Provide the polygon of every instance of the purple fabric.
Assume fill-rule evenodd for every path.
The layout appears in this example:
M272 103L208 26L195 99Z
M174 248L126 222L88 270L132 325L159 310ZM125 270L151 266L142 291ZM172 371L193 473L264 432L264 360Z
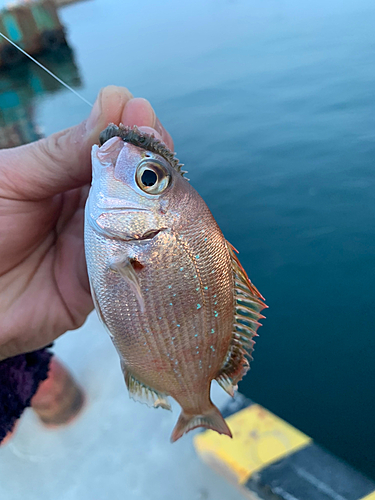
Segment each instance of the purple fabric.
M16 421L22 414L25 408L29 406L32 398L36 392L40 383L47 378L52 353L45 348L40 350L12 357L0 362L0 443L13 428Z

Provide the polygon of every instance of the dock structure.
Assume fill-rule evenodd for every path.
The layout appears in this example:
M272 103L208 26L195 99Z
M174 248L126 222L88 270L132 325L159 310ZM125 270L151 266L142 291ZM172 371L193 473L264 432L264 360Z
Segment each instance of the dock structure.
M57 7L61 7L72 4L73 3L77 3L85 1L90 1L88 0L54 0L54 4L55 3Z
M17 3L9 6L0 11L0 31L29 54L34 55L44 51L56 51L66 44L65 31L63 26L60 21L55 2L51 0L42 0L37 2ZM23 61L24 55L3 38L0 36L0 66L14 66Z
M235 398L224 410L223 414L233 434L233 440L209 430L197 434L194 439L194 444L198 454L202 460L242 491L244 498L251 500L375 500L375 483L318 445L309 437L264 408L241 395L237 393Z
M24 56L24 63L0 72L0 149L13 147L35 141L42 137L43 133L36 120L34 110L36 100L45 94L54 94L65 90L58 82L38 66ZM38 56L38 60L74 88L80 88L81 80L72 49L68 46L63 46L57 53L45 53Z

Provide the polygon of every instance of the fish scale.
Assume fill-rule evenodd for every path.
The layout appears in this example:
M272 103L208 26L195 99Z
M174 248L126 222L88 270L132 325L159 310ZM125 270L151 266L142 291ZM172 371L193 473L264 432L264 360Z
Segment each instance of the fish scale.
M166 396L171 395L183 408L172 435L173 442L194 427L204 426L231 437L228 426L210 399L210 384L215 377L226 391L232 394L238 382L249 368L246 357L251 349L261 310L265 307L260 295L250 281L203 200L182 175L181 166L164 144L137 130L110 125L101 136L102 147L94 146L92 154L93 180L85 212L85 246L91 288L96 308L118 351L130 396L156 407L170 408Z

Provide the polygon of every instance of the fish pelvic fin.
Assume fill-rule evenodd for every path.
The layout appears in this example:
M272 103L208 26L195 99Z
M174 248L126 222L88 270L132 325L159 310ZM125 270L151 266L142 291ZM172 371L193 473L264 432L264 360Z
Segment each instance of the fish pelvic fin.
M233 397L238 383L244 376L250 368L248 357L252 361L252 353L255 342L252 337L257 336L257 330L261 325L258 320L265 317L260 312L267 307L262 296L257 289L251 282L236 255L236 250L231 244L227 242L227 247L231 258L233 271L234 283L234 317L232 337L227 355L223 365L216 378L217 381L224 390Z
M220 434L224 434L232 438L232 434L227 424L217 407L211 403L209 410L200 414L192 414L182 411L170 438L172 443L176 441L186 433L196 428L201 427L214 430Z
M167 394L161 393L152 388L136 379L133 375L129 373L129 372L122 361L121 365L125 380L126 385L129 393L129 397L134 400L145 404L150 407L158 408L160 407L167 410L171 410L171 406L168 400Z

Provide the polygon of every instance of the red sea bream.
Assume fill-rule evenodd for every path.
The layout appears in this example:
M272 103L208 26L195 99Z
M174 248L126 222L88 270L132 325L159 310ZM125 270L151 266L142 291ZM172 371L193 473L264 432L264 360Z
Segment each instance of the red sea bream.
M210 386L214 378L230 395L249 368L247 356L251 355L261 310L265 307L262 296L251 283L236 256L234 248L227 242L204 201L184 177L179 162L163 143L139 130L111 125L101 134L101 146L94 146L92 153L93 181L86 207L85 228L86 255L92 293L97 312L106 327L119 354L126 383L131 397L157 407L170 408L167 397L171 396L180 404L182 411L171 438L174 442L194 427L206 427L231 437L231 432L221 414L210 398Z

